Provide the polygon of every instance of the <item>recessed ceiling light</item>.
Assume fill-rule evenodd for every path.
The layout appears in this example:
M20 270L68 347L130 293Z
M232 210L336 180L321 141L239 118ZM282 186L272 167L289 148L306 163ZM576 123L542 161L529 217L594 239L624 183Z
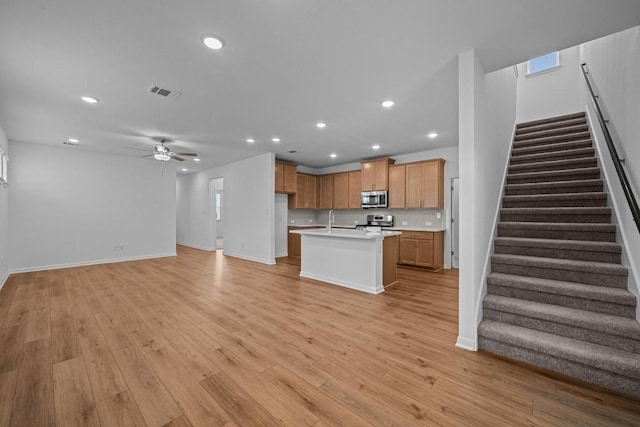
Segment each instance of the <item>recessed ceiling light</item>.
M192 159L196 162L198 162L202 159L197 158Z
M386 100L382 102L381 105L386 108L390 108L394 106L394 101L390 100Z
M438 133L436 132L430 132L427 136L432 139L437 137L438 135Z
M90 104L94 104L99 102L99 99L94 97L88 96L82 96L81 99L85 102Z
M255 143L255 139L251 138L247 138L246 141L246 142L251 144Z
M217 36L211 35L207 35L202 38L203 43L209 48L213 50L219 50L223 48L224 47L224 43L223 39Z
M317 124L316 122L316 127L322 129L326 127L327 126L325 122L318 122Z
M277 143L278 143L282 140L281 139L277 137L273 137L275 138L272 138L272 142Z
M75 138L68 138L67 141L73 143L78 143L80 142L79 139Z
M374 150L378 150L380 149L380 145L376 145L378 144L372 146L373 151Z
M330 156L332 158L336 158L337 156L337 154L335 153L331 153Z
M189 169L185 168L180 169L184 172L189 171L187 170Z

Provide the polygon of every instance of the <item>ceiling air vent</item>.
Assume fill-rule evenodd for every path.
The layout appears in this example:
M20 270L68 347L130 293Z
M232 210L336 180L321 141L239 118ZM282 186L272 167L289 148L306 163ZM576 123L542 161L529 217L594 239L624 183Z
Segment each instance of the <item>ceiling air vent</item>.
M284 152L287 154L295 154L299 151L292 149L290 149Z
M170 99L175 100L179 98L182 94L179 92L158 86L159 85L151 85L148 89L147 91L154 94Z
M63 144L65 145L74 146L80 146L80 143L76 142L73 142L65 140L64 142L63 140Z

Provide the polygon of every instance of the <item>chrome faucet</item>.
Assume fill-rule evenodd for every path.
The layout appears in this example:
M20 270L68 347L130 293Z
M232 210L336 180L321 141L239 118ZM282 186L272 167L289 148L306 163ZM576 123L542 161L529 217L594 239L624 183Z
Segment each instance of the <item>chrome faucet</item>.
M335 220L334 213L333 215L333 210L331 210L329 211L328 226L328 230L331 231L332 229L332 220Z

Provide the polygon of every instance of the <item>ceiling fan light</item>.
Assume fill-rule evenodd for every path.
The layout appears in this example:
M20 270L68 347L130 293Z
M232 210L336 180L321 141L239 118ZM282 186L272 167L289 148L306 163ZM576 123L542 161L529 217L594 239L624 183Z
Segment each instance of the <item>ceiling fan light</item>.
M153 157L157 160L163 161L167 161L171 159L171 158L168 154L164 153L155 153Z

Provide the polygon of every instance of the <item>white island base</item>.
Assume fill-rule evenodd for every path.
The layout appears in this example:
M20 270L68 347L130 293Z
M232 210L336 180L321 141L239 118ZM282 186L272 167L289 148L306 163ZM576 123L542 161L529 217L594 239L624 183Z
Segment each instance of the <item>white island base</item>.
M358 230L328 230L316 229L314 230L295 230L290 232L301 234L301 269L300 276L317 280L373 294L378 294L384 291L384 287L396 282L396 269L398 249L398 232L369 233Z

